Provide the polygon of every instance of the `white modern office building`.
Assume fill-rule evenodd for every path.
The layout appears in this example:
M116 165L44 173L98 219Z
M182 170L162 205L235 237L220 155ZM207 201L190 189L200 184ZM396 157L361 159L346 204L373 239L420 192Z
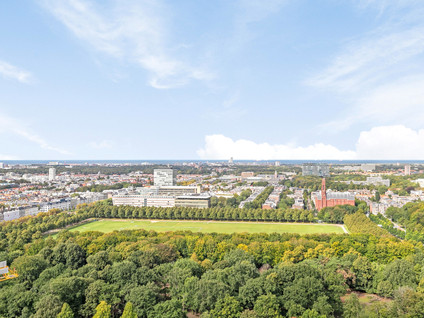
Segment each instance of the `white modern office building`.
M54 168L49 168L49 174L48 178L50 182L51 181L55 180L56 176L56 169Z
M176 174L175 170L171 169L154 169L154 185L157 186L172 186L176 185Z

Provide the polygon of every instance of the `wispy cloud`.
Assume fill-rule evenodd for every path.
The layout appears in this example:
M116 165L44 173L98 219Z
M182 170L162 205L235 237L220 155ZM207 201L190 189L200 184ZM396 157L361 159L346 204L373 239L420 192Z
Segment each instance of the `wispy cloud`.
M59 147L54 146L44 139L32 131L24 124L18 120L12 117L0 114L0 134L5 132L14 134L23 138L26 140L36 144L43 149L53 151L65 155L70 155L70 152Z
M234 34L232 38L232 45L235 47L239 47L248 42L254 39L256 35L254 31L252 25L261 21L273 14L277 13L288 0L264 0L260 1L252 0L239 0L236 4L236 10L237 10L234 21Z
M153 87L161 89L170 88L186 85L191 80L210 80L214 75L203 68L192 66L190 62L186 61L173 50L168 42L169 27L166 20L166 7L158 1L112 1L113 5L108 6L107 4L98 5L87 0L43 0L42 4L78 38L88 44L91 48L123 61L127 61L137 64L150 73L149 84Z
M347 42L324 70L308 79L307 84L339 96L350 105L350 110L343 112L342 116L322 126L335 131L349 128L353 124L361 122L386 124L403 123L408 123L416 126L424 124L424 95L423 91L424 75L423 69L424 65L424 21L422 17L424 13L424 2L411 0L401 1L368 0L360 3L362 9L377 10L378 14L385 13L381 19L381 25L374 30Z
M7 79L17 80L18 81L22 83L29 83L31 79L32 76L30 72L26 71L6 62L0 60L0 75Z
M387 29L382 30L369 35L362 39L354 41L348 44L343 53L337 56L328 68L321 73L307 81L308 84L315 86L334 89L344 92L349 92L361 89L367 85L375 84L382 80L386 80L388 75L392 75L394 68L407 61L417 56L421 55L424 51L424 26L416 26L416 27L398 32L391 32Z

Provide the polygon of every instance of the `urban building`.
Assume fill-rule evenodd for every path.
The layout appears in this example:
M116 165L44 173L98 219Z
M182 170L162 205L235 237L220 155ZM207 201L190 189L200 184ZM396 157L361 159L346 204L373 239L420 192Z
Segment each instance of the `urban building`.
M204 193L202 194L195 194L189 195L177 196L175 200L175 206L178 207L202 208L209 208L210 206L210 201L211 197L208 193Z
M407 176L411 175L411 166L408 164L406 164L404 170L404 175Z
M162 195L175 196L189 194L197 194L201 193L201 186L199 185L197 186L162 186L158 188L158 195Z
M417 180L413 180L418 184L419 184L419 186L423 188L424 186L424 179L415 179Z
M254 176L254 172L241 172L241 177L242 179L253 178Z
M175 170L171 169L154 169L154 185L157 186L175 186L176 184L176 174Z
M130 195L116 195L112 197L113 205L118 206L125 205L129 206L146 207L175 207L175 198L170 196L150 195L150 196L134 194L134 195L128 194Z
M56 169L54 168L49 168L48 180L51 181L55 180L56 176Z
M307 163L302 165L302 175L305 176L316 176L325 177L330 175L329 170L329 166L330 165L326 164Z
M390 185L390 180L388 179L384 179L380 176L376 176L374 177L367 177L366 184L369 185L374 185L378 186L379 185L383 185L387 187L391 186Z
M335 192L330 190L326 190L325 178L323 178L322 183L322 188L320 192L315 192L311 194L315 204L315 208L319 211L325 207L333 207L339 205L350 205L355 206L355 196L353 193L345 192Z
M0 169L4 169L4 163L2 162L0 162Z
M141 195L135 194L137 195L116 195L112 196L112 201L114 206L119 206L124 205L140 207L145 206L145 200L146 196L145 195Z
M377 165L368 163L366 164L361 164L361 170L365 172L371 172L375 170L376 166Z

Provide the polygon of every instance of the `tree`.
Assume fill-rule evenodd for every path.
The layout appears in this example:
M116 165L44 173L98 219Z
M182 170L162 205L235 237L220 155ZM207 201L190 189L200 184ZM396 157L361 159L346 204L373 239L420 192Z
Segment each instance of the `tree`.
M144 317L148 315L148 314L158 302L158 296L159 290L157 286L153 283L149 283L143 286L139 286L132 288L129 294L127 295L126 300L132 303L136 312L139 317Z
M328 317L324 315L320 315L316 310L312 309L305 310L301 317L302 318L323 318Z
M343 317L348 318L359 318L362 311L362 308L360 304L359 300L356 294L352 293L346 300L344 304L343 305Z
M16 259L12 264L11 268L15 268L19 275L19 279L24 281L30 284L36 280L41 273L47 266L47 262L39 256L21 256Z
M110 318L111 316L111 306L106 303L105 301L101 301L99 305L96 307L96 311L94 316L92 317L95 318Z
M61 304L62 304L59 298L59 297L52 295L47 295L40 299L41 300L37 303L35 307L36 311L35 315L32 317L37 318L48 318L55 317L60 313L61 309Z
M280 310L277 298L274 294L266 294L268 295L263 295L259 296L255 303L254 307L254 311L256 312L258 318L269 318L280 317Z
M61 311L57 316L57 318L73 318L74 316L73 312L70 306L65 302L62 307Z
M228 295L227 295L222 299L220 299L217 303L215 307L210 313L210 317L213 318L239 318L242 308L240 304L236 298Z
M122 315L121 318L138 318L138 317L133 306L131 302L127 302L126 304Z
M186 314L184 310L182 309L182 305L179 301L175 299L171 299L163 302L161 302L154 306L153 310L154 311L149 314L149 317L154 318L185 318Z

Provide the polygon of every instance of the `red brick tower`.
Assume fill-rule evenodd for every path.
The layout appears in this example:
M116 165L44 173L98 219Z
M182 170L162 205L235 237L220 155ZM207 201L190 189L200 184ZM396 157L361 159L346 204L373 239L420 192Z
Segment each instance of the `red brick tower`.
M322 208L327 207L326 189L326 182L324 177L322 180L322 187L321 191L322 201Z

